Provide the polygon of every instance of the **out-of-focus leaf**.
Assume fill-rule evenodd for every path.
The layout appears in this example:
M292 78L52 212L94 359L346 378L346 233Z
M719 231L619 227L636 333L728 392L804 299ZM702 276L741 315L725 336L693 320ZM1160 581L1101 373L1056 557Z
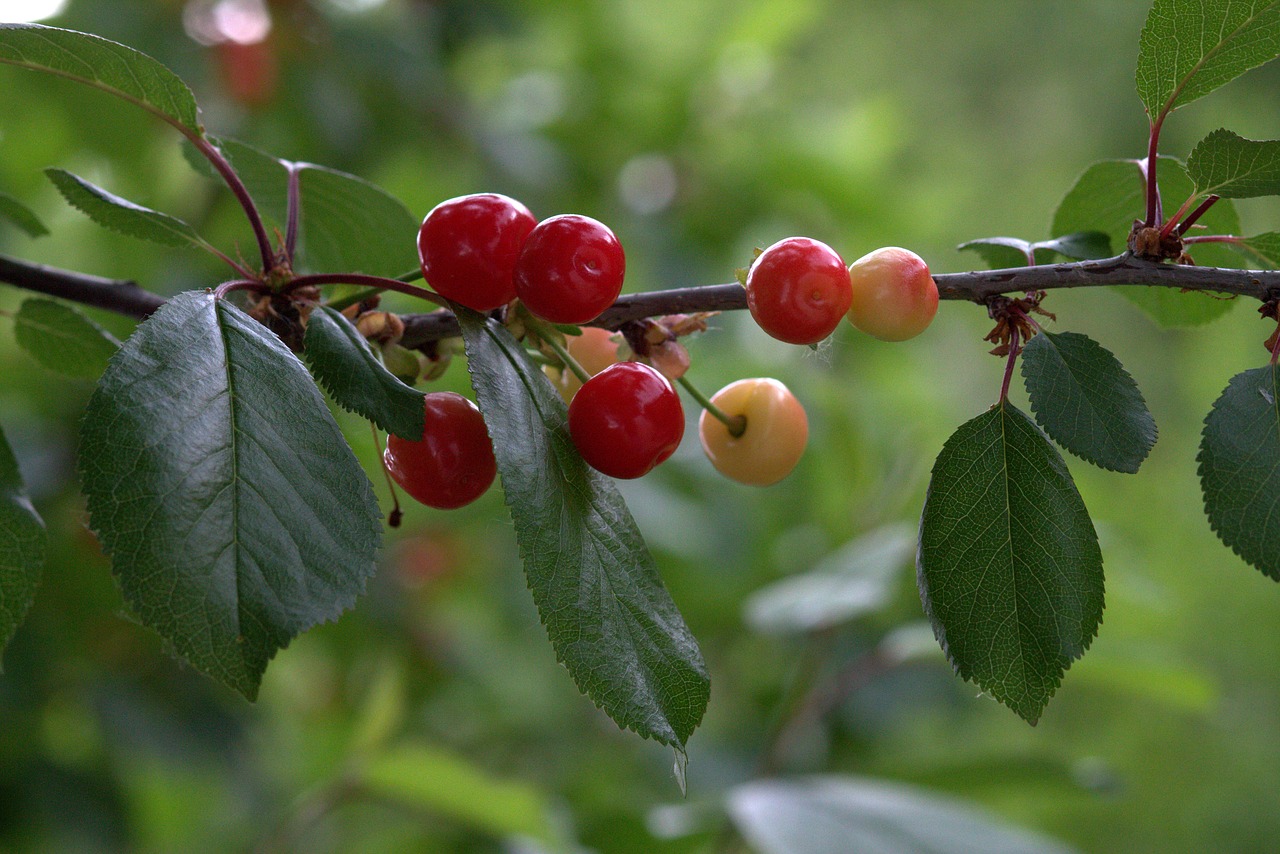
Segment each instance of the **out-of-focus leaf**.
M1280 581L1280 403L1280 369L1269 366L1239 373L1231 381L1206 418L1198 459L1206 514L1215 533L1243 559L1274 580Z
M1125 248L1135 218L1141 218L1145 210L1144 177L1138 162L1130 160L1113 160L1096 163L1088 168L1060 203L1052 224L1052 234L1059 235L1094 230L1104 232L1117 252ZM1163 326L1199 326L1217 318L1232 308L1234 300L1200 292L1181 292L1173 288L1120 286L1115 291L1139 306ZM1158 180L1163 199L1186 199L1193 193L1194 187L1183 166L1174 158L1160 157ZM1223 199L1216 204L1200 219L1206 234L1239 234L1239 218L1231 201ZM1241 267L1240 257L1222 245L1200 244L1189 248L1199 264L1212 266Z
M1280 194L1280 140L1259 141L1246 139L1228 130L1220 129L1208 134L1193 150L1187 162L1188 172L1194 182L1197 193L1201 195L1215 194L1223 198L1244 198Z
M958 674L972 681L1034 725L1070 664L1088 648L1101 621L1103 608L1103 566L1093 524L1059 453L1026 415L1006 401L961 426L948 440L935 463L921 521L918 560L918 582L922 601L936 636Z
M1072 234L1048 240L1033 242L1007 237L982 238L959 245L957 250L977 252L992 270L1028 266L1033 257L1037 264L1049 263L1055 254L1078 260L1106 258L1111 255L1109 237L1098 230Z
M161 63L137 50L94 35L33 24L0 24L0 63L46 72L79 81L128 100L195 136L202 135L195 98L186 84Z
M1064 854L1071 850L1057 841L1007 825L977 807L900 784L863 777L820 776L795 779L758 780L730 790L727 807L736 826L758 854L833 854L837 852L876 852L882 854Z
M382 429L413 441L420 441L423 436L425 416L424 393L410 387L391 374L376 357L362 335L342 314L326 307L319 307L309 317L305 340L305 357L316 377L339 405L372 421Z
M120 347L120 342L111 334L70 305L53 300L35 298L24 301L15 317L15 338L23 348L46 368L69 376L95 378L103 373L109 360Z
M956 248L960 251L970 251L978 254L991 269L1001 269L1025 266L1030 265L1031 242L1022 239L1007 237L992 237L972 240L961 244Z
M176 296L143 323L113 358L89 403L82 426L79 464L92 526L110 557L125 600L143 623L158 632L180 656L209 675L253 699L270 658L300 632L339 615L353 603L374 571L381 530L371 486L302 363L270 332L226 301L191 292Z
M436 815L456 820L497 837L517 836L530 838L561 850L562 839L550 819L550 805L545 796L529 784L496 778L464 759L421 741L398 745L363 763L354 777L363 791Z
M10 195L0 192L0 219L10 222L30 237L40 237L50 233L36 214L29 208Z
M1136 79L1138 93L1152 121L1215 90L1243 73L1280 55L1280 3L1275 0L1155 0L1141 34Z
M0 655L25 616L34 598L45 560L47 537L43 522L32 506L26 494L16 460L2 431L0 431ZM0 657L0 672L3 672L3 661Z
M1087 336L1070 332L1055 334L1042 330L1027 343L1022 355L1022 369L1036 420L1052 438L1069 451L1087 461L1106 469L1135 473L1154 445L1157 434L1155 422L1136 383L1112 353Z
M1094 230L1068 234L1052 239L1038 242L1034 245L1035 251L1048 250L1072 259L1081 260L1100 259L1110 257L1113 253L1111 239L1105 232Z
M916 536L912 526L890 525L870 532L855 539L824 560L811 571L772 584L755 593L744 605L746 621L756 631L772 633L811 632L830 627L879 610L888 602L893 590L896 574L907 565L914 551Z
M709 679L697 644L658 575L654 561L612 480L585 465L568 435L565 403L522 347L500 323L455 306L464 337L472 383L491 436L529 587L558 659L566 666L579 688L621 726L674 747L682 755L685 742L701 720L709 698Z
M1236 242L1270 269L1280 269L1280 232L1269 232L1253 237L1240 239Z
M98 224L123 234L163 245L204 247L208 245L190 225L172 216L136 204L113 194L65 170L50 168L44 171L67 201Z

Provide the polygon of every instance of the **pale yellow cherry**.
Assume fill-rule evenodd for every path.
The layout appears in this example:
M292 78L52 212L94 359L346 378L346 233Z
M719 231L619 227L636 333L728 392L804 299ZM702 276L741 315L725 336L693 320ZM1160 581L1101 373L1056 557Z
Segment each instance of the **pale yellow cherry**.
M745 484L767 486L782 480L793 470L803 454L808 439L808 423L804 408L784 384L772 378L753 378L739 380L726 386L711 397L711 402L729 418L745 417L745 431L739 436L734 436L724 422L705 410L699 419L699 434L705 453L716 469L728 478Z

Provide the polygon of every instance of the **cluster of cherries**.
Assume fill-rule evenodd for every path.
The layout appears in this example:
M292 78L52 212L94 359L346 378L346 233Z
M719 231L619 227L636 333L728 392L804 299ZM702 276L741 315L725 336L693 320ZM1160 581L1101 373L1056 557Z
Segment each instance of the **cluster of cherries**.
M484 193L458 197L438 204L423 221L417 241L425 281L443 298L484 313L519 301L544 339L560 334L538 322L576 326L592 322L618 299L626 270L622 246L609 227L589 217L566 213L538 222L525 205L504 195ZM900 341L917 335L928 326L937 310L938 291L925 263L910 251L893 247L876 250L848 266L834 250L817 240L792 236L761 251L744 277L749 312L767 334L793 344L815 344L832 334L842 319L881 340ZM682 441L686 417L672 381L684 373L681 365L670 379L649 363L620 359L621 334L586 326L559 345L550 342L564 367L547 371L568 403L568 431L582 458L595 469L617 478L639 478L670 457ZM768 485L783 479L797 464L807 443L808 425L804 408L781 382L766 377L734 381L703 403L699 429L702 446L717 471L744 484ZM482 415L474 404L452 391L426 394L426 425L420 442L390 435L383 460L390 475L417 501L442 509L461 507L485 493L496 475L496 463Z

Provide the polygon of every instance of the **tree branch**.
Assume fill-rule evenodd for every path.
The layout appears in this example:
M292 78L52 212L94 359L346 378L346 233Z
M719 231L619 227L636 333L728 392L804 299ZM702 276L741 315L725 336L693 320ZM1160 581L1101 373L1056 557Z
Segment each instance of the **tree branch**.
M992 297L1007 293L1098 286L1154 286L1223 293L1251 297L1263 302L1280 298L1280 271L1244 270L1183 265L1145 261L1127 253L1109 259L934 275L942 299L969 301L982 304ZM163 305L164 298L127 281L112 280L21 261L0 255L0 282L141 318ZM615 329L632 320L668 314L746 309L745 291L737 282L625 295L589 325ZM410 347L461 334L454 316L446 310L404 316L406 328L403 344Z

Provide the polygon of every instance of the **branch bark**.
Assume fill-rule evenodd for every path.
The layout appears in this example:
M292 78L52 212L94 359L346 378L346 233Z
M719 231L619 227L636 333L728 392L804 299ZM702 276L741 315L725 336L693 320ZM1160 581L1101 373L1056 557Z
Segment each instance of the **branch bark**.
M1223 293L1255 298L1262 302L1280 299L1280 271L1244 270L1183 265L1144 261L1128 253L1108 259L992 270L934 275L942 299L963 300L982 304L996 295L1029 291L1102 286L1151 286ZM0 282L143 319L165 302L163 297L140 288L134 282L108 279L26 262L0 255ZM669 314L746 309L745 291L737 282L624 295L590 325L616 329L628 321ZM442 311L405 315L404 346L415 347L431 341L461 334L452 313Z

